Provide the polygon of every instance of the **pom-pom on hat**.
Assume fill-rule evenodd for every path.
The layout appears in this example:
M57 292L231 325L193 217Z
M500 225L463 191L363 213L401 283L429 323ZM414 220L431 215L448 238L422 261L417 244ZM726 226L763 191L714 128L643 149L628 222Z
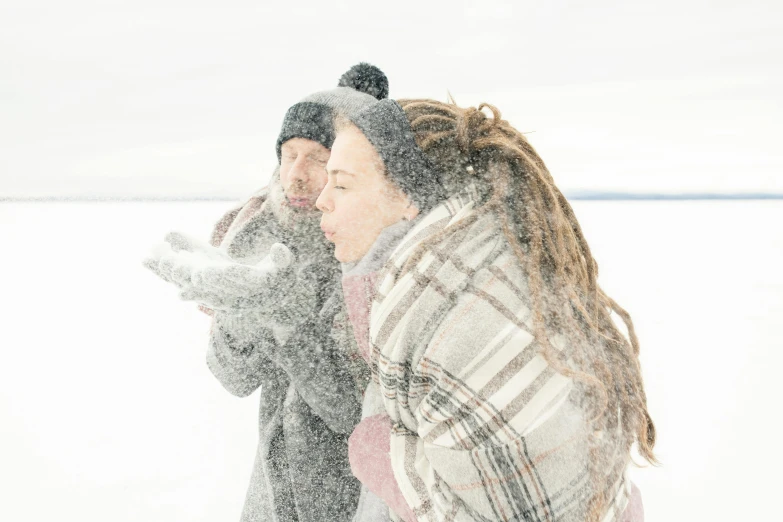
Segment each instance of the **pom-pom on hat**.
M389 92L389 87L388 80L384 73L376 67L367 63L362 62L350 68L350 69L343 74L338 83L338 87L348 87L370 95L379 100L388 98Z
M337 88L312 94L289 108L285 116L276 145L277 156L280 162L282 145L290 139L298 137L315 141L330 149L335 138L334 125L335 116L342 115L351 120L364 109L388 97L389 91L388 79L380 69L363 61L347 70L339 80Z

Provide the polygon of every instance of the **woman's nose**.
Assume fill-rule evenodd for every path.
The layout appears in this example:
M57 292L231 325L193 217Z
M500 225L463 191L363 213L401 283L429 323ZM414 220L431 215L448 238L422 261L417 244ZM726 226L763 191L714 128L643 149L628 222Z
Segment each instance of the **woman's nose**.
M322 212L326 213L331 211L332 207L331 202L327 194L329 188L325 187L324 188L319 195L317 199L315 204L316 208Z

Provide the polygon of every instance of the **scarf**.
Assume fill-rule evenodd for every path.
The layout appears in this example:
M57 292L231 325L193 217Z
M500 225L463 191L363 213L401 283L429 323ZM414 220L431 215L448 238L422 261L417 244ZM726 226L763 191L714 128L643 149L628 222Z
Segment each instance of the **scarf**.
M477 191L473 186L436 206L418 221L392 253L380 277L370 316L370 356L372 373L392 422L390 454L395 477L406 500L420 521L526 520L537 521L585 521L593 493L587 423L579 402L579 390L570 379L556 372L544 359L532 334L529 294L523 269L500 229L498 217L490 213L476 214ZM615 450L615 444L602 445L608 449L599 455L603 477L611 477L603 522L616 521L628 502L629 483L624 476L629 459L626 451ZM423 242L450 227L453 232L427 244L423 256L406 267ZM556 345L568 342L566 335L558 337Z

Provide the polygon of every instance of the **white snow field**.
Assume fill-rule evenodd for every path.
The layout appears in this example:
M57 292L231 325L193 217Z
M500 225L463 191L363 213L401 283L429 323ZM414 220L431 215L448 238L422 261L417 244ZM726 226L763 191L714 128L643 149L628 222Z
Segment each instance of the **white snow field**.
M152 203L0 203L0 325L0 520L7 522L47 521L112 522L221 522L238 520L254 457L258 395L239 400L226 393L205 367L209 319L141 266L147 250L172 228L207 237L214 221L232 205L226 202ZM600 266L602 286L633 314L638 331L650 409L658 427L660 468L634 469L633 475L643 494L647 522L769 520L780 517L781 427L783 364L783 202L725 202L576 202L575 207Z

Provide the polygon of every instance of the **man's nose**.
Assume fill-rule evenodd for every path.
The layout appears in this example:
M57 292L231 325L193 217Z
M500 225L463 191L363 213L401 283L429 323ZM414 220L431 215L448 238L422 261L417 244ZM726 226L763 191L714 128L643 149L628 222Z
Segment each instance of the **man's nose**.
M293 181L307 181L309 177L306 161L306 158L298 157L294 162L289 171L289 178Z

